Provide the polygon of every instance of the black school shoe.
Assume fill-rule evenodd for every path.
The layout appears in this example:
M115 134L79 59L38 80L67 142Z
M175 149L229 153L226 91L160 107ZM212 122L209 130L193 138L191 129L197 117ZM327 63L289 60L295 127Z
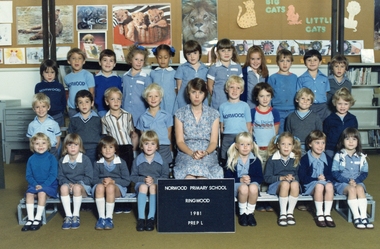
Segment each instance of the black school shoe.
M247 220L247 224L250 226L256 226L257 224L256 220L253 214L251 214L253 213L249 214Z
M239 225L244 226L248 226L248 218L247 214L243 213L245 214L239 215L238 221L239 223Z
M138 231L144 231L145 229L145 219L138 219L136 229Z
M34 220L32 225L31 226L30 230L32 231L36 231L39 230L42 225L42 220Z
M154 229L154 218L149 218L151 219L147 219L146 224L145 230L148 231L153 231Z
M33 221L29 220L27 220L27 221L23 227L22 227L21 231L23 231L23 232L31 230L32 224L33 226Z

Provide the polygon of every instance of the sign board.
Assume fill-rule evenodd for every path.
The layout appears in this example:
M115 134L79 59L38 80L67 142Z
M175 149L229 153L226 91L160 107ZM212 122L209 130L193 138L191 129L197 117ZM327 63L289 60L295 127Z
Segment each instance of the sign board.
M185 180L167 179L158 179L158 184L157 203L158 207L157 212L157 228L158 232L182 233L187 232L195 233L200 232L235 232L235 210L234 187L234 179L189 179Z

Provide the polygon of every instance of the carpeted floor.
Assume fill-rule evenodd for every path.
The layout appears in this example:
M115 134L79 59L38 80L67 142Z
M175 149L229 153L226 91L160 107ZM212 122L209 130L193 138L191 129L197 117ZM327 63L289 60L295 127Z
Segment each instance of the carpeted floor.
M137 232L135 228L136 222L134 213L114 215L115 228L110 231L98 231L94 230L96 219L93 212L81 212L81 227L77 230L61 230L63 216L57 214L48 224L43 226L39 231L31 232L21 232L17 221L16 210L17 204L24 194L26 188L25 173L25 160L18 157L18 161L5 166L6 189L0 189L0 248L117 248L230 248L336 248L379 248L380 240L379 232L380 228L380 220L374 221L375 229L371 230L358 230L333 210L332 215L337 225L337 228L322 228L316 227L311 214L306 211L295 211L296 225L291 227L279 227L276 223L277 217L276 213L255 212L258 225L254 227L243 227L239 226L236 219L236 233L218 234L209 233L199 234L161 234L156 231L150 232ZM380 155L369 154L370 171L369 176L365 182L369 193L380 203L380 194L378 190L380 185ZM380 216L380 208L376 207L376 211Z

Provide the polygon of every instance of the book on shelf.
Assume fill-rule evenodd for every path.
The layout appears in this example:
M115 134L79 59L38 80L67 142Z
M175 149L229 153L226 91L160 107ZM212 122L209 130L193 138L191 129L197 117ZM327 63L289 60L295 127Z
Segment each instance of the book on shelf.
M347 72L347 76L353 85L369 85L373 82L371 78L372 76L372 68L370 67L361 67L359 68L352 68Z

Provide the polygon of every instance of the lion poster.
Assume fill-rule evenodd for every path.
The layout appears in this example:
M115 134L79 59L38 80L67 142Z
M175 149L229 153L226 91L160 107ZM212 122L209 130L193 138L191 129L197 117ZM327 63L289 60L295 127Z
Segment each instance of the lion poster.
M189 40L197 40L202 47L203 54L207 54L210 49L216 44L218 36L217 29L217 4L216 0L182 0L182 25L183 43Z
M113 5L113 43L123 45L121 46L126 47L137 43L143 46L152 47L158 46L160 44L164 44L171 45L171 4L163 4L161 5Z

